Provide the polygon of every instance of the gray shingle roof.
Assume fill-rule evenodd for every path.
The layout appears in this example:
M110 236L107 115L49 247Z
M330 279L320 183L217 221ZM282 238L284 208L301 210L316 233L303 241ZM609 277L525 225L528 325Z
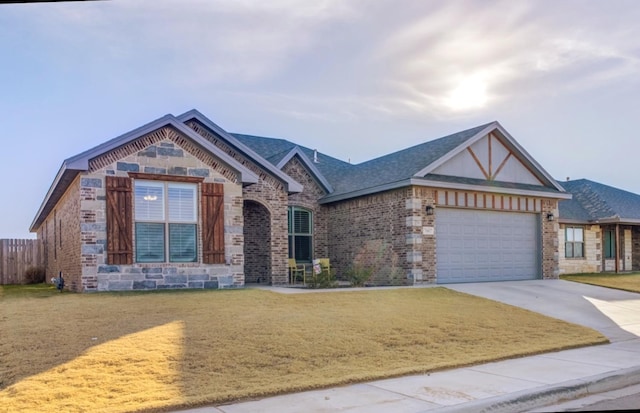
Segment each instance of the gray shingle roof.
M284 139L262 137L232 133L233 136L245 145L249 147L274 165L276 165L289 153L297 147L310 159L314 159L314 150L294 143ZM335 184L345 173L350 173L356 166L319 152L317 154L318 163L313 164L329 183L335 188Z
M570 200L564 200L559 203L560 220L590 222L610 220L623 222L640 220L640 195L586 179L580 179L571 181L562 182L562 186L574 197Z
M318 153L318 161L315 165L333 187L334 191L330 196L336 196L409 179L421 170L476 135L492 123L488 123L483 125L427 142L387 155L355 165L350 164L324 154ZM289 153L297 145L287 140L237 134L231 134L236 138L275 165ZM299 146L309 159L313 159L313 149Z

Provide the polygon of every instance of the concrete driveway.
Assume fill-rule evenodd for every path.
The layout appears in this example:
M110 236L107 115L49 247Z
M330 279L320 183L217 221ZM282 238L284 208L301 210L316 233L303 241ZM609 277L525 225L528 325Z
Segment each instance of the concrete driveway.
M498 301L523 308L549 316L592 328L604 334L612 343L622 341L637 339L640 335L640 294L633 293L562 280L535 280L531 281L520 281L487 283L445 284L444 287L454 290Z

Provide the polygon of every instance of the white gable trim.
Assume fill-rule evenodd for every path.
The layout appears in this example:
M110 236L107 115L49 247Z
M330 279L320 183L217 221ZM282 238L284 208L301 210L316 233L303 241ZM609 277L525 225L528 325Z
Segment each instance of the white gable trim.
M224 162L230 167L240 173L242 183L249 184L257 183L259 179L257 175L221 150L210 142L186 126L172 115L165 115L165 116L132 131L111 140L73 157L66 160L62 165L74 170L85 171L89 169L89 161L94 158L126 144L156 130L166 126L171 126L175 128L190 139Z
M219 159L240 174L242 184L256 184L260 178L250 170L194 131L187 127L172 115L168 114L158 119L88 150L65 160L62 164L37 213L29 230L34 231L59 200L75 177L80 173L88 170L90 160L135 140L163 127L170 126L176 129L198 145Z
M295 193L302 192L303 188L301 184L294 180L258 154L250 148L243 144L237 139L227 132L204 115L195 109L193 109L177 117L180 122L184 123L189 120L194 119L201 123L251 159L285 183L289 193Z
M540 164L528 154L524 148L520 146L514 138L497 122L493 122L472 137L440 158L414 174L414 177L419 178L424 177L472 145L485 136L495 131L499 132L506 142L507 148L513 151L517 158L521 158L525 160L532 172L543 184L545 183L564 193L565 191L550 174L548 174Z
M308 168L323 187L327 193L333 193L333 188L329 183L315 166L313 162L306 156L299 146L295 146L276 166L280 170L296 155L300 158L304 165Z
M471 138L467 140L460 145L438 159L419 171L414 174L414 177L423 177L438 167L442 165L464 150L468 147L472 145L479 140L492 131L496 129L497 122L493 122L479 132Z

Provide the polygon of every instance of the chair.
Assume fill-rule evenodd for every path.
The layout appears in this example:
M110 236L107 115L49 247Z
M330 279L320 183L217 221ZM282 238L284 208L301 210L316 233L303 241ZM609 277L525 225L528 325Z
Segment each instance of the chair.
M329 258L319 258L318 261L321 269L321 273L325 273L326 271L327 276L327 280L330 281L334 276L333 272L335 272L335 270L332 272Z
M298 280L301 274L303 283L304 284L306 283L305 268L304 264L297 264L295 258L288 259L289 278L290 284L295 284L296 280Z

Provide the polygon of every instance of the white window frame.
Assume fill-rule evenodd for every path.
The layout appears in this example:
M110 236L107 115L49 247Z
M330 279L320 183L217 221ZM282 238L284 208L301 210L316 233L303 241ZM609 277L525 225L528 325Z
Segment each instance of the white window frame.
M189 263L198 261L198 184L180 182L138 179L134 181L134 227L135 263ZM146 242L162 242L161 248L155 245L156 251L161 250L163 254L158 254L157 258L141 259L139 245L143 241L139 235L144 229L145 223L149 229L162 227L161 239L151 239ZM178 244L175 237L177 228L188 229L182 233L193 240L187 244L188 254L182 258L178 257L174 249ZM179 189L187 193L191 192L192 196L181 199L172 198L171 194L175 189ZM156 207L144 208L144 202L160 202ZM143 188L156 188L144 196ZM176 214L176 210L181 212Z

